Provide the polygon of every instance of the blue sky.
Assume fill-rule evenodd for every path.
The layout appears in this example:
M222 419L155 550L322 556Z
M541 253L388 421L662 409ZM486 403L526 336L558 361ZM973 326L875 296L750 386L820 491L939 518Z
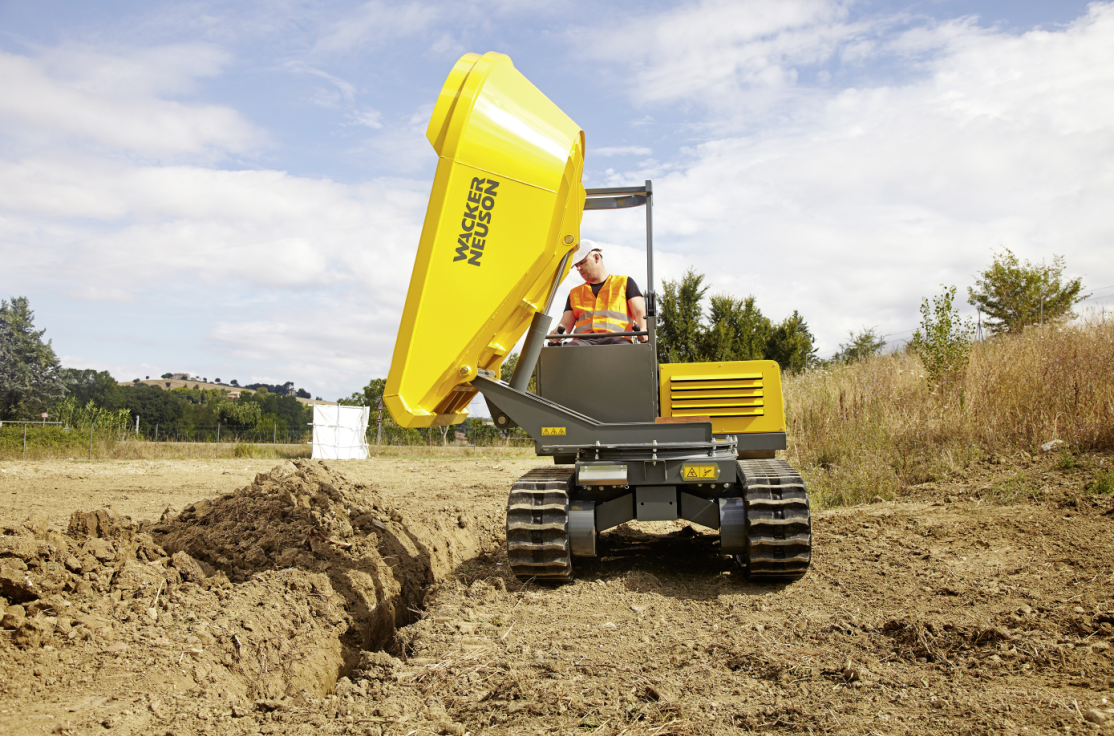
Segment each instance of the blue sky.
M495 2L485 4L360 2L0 2L0 296L26 295L66 366L108 369L121 380L178 371L245 382L293 382L328 400L346 395L387 371L436 160L423 132L436 95L454 61L465 52L501 51L586 131L588 187L654 182L658 278L676 278L689 266L707 275L713 293L754 294L761 309L775 321L799 309L829 356L850 331L872 326L900 341L917 325L919 300L953 284L963 292L1001 246L1033 261L1065 255L1069 273L1094 288L1114 285L1114 3L774 0L675 3ZM583 233L604 247L608 266L644 282L641 214L587 213Z

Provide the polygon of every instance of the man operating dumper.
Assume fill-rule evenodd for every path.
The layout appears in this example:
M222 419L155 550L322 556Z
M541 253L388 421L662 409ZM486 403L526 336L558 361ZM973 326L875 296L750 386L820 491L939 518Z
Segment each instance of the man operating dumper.
M630 337L607 336L607 333L645 331L645 300L635 281L627 276L609 274L604 263L601 248L589 246L574 264L585 283L571 289L557 332L594 335L590 337L578 337L564 343L572 346L587 345L626 344L632 342ZM636 338L641 342L646 342L644 335Z

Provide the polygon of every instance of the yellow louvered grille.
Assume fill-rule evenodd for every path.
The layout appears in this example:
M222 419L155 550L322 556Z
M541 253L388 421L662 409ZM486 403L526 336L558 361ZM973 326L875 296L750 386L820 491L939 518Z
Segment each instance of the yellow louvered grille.
M663 417L707 416L712 418L714 433L784 431L784 416L781 393L780 374L777 364L771 361L749 361L744 362L680 364L664 364L660 366L661 384L661 412Z
M673 416L763 416L764 404L761 373L715 376L672 376L669 383L669 405Z

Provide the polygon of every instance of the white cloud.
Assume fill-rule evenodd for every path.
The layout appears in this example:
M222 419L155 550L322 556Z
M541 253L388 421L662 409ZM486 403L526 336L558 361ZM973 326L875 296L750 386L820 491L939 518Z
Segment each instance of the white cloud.
M63 367L81 370L107 371L118 381L129 381L135 378L144 379L145 376L157 377L169 369L159 368L147 363L128 363L110 362L73 355L59 355L59 361Z
M647 156L652 154L652 149L642 146L612 146L608 147L590 148L590 155L606 157L630 155L639 156Z
M285 64L286 69L296 74L311 76L325 80L329 86L325 88L318 88L312 98L314 104L329 108L353 104L357 91L355 86L348 81L319 69L301 61L290 61Z
M136 97L191 93L196 90L198 79L216 77L231 61L230 54L215 45L204 43L174 43L158 46L110 51L86 45L69 44L45 50L37 60L47 74L58 82L91 95L111 97L121 96Z
M681 169L654 174L656 239L661 250L675 253L707 275L714 291L757 295L759 306L776 319L799 308L821 338L823 350L833 351L849 330L879 324L883 333L915 326L919 299L939 292L940 284L968 285L996 248L1006 246L1028 258L1065 254L1070 272L1087 274L1086 283L1114 283L1109 247L1114 231L1108 208L1114 194L1110 163L1114 158L1114 5L1092 5L1087 16L1058 32L1037 31L1016 35L982 29L966 21L920 29L893 40L934 54L918 60L926 74L901 86L816 91L793 119L753 135L716 138L688 149L689 160ZM638 223L616 227L602 222L599 238L630 243L641 237ZM651 172L629 170L615 180L640 181ZM721 92L737 101L751 92L723 86ZM639 78L632 89L645 97L645 78ZM690 61L678 66L693 74L701 66ZM658 270L664 278L678 278L678 271ZM682 42L681 57L691 52Z
M408 250L416 243L425 201L424 185L394 179L353 185L297 177L274 171L225 171L186 166L136 167L100 161L29 160L18 165L0 164L0 187L13 193L0 207L8 215L0 224L0 244L16 233L15 223L31 216L62 219L85 218L111 224L102 234L97 227L43 236L38 247L53 255L48 264L53 279L67 275L79 281L96 273L142 283L169 278L197 278L209 283L241 282L259 286L300 288L361 281L396 295L405 289L384 268L404 268ZM13 263L13 276L33 277L21 272L23 260Z
M367 49L385 41L418 34L434 26L450 9L419 2L408 2L394 5L376 0L365 4L356 12L334 22L328 32L324 33L315 45L315 51L322 53L331 53L347 51L357 48Z
M83 285L72 289L70 295L79 300L91 302L104 302L133 303L137 301L135 295L117 287L106 287L90 285Z
M795 84L798 65L819 63L831 57L841 44L859 35L864 29L847 21L847 3L834 0L751 0L745 4L728 0L704 0L654 15L638 16L618 28L590 27L574 32L585 54L619 65L630 65L634 81L630 92L640 104L692 98L713 106L728 100L743 87L779 89Z
M366 127L373 129L383 129L382 117L382 113L376 110L369 108L353 112L349 116L351 124Z
M8 135L34 141L36 148L72 138L126 152L158 157L217 152L243 152L258 144L262 134L230 108L206 104L190 105L154 97L153 92L182 87L191 76L210 74L221 59L207 47L202 47L196 67L191 65L169 53L114 57L118 64L112 65L113 57L83 51L68 55L58 51L46 59L36 59L0 52L0 123ZM97 58L83 74L78 74L79 61L88 56ZM157 67L159 61L168 62L164 67ZM151 64L141 72L137 67Z
M305 376L304 385L315 394L330 397L351 393L354 375L359 377L361 387L371 376L387 376L402 302L370 299L363 295L352 292L325 296L307 309L285 310L281 319L250 321L218 321L213 324L207 339L215 352L232 361L268 366L268 371L274 375Z
M352 152L367 155L375 162L376 169L391 171L398 175L433 174L429 166L435 159L425 133L432 111L432 105L424 105L412 113L401 123L381 123L376 127L369 123L382 121L377 112L368 118L368 125L371 129Z

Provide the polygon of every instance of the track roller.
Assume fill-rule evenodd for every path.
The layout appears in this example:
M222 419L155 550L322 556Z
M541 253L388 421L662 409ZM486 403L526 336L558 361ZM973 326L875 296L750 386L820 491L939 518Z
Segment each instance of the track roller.
M569 532L569 494L572 488L574 467L540 467L532 470L515 481L508 501L506 521L508 557L513 573L521 580L531 579L560 582L572 580Z

